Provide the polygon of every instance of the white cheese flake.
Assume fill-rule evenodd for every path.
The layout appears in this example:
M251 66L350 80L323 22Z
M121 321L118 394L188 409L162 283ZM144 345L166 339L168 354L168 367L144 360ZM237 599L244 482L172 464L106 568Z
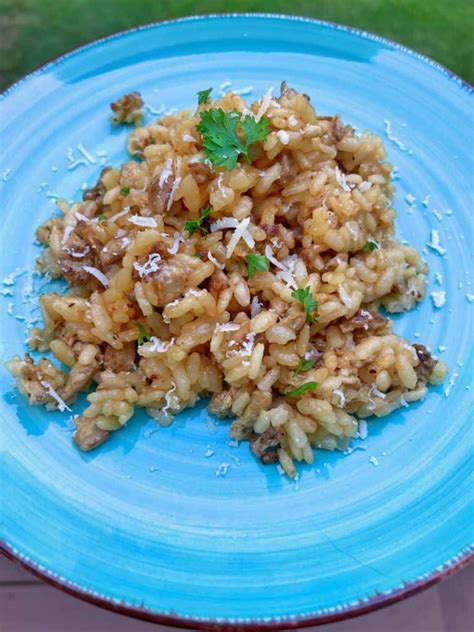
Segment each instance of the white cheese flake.
M290 140L290 137L288 132L284 130L279 130L276 134L277 138L278 138L282 145L288 145Z
M165 405L162 409L162 414L166 415L170 414L168 412L170 408L174 408L177 406L178 402L176 396L172 395L176 389L176 385L173 381L172 384L172 388L167 392L165 396L165 400L166 404Z
M177 253L179 249L179 244L183 241L183 237L182 236L179 232L175 232L173 239L172 245L168 248L168 252L173 255L177 254Z
M169 177L173 175L172 166L173 162L171 158L168 158L165 163L159 179L159 187L162 188L169 178Z
M179 187L181 182L181 178L180 176L176 176L171 190L169 196L167 204L167 210L168 212L171 208L174 201L174 197Z
M67 242L71 234L74 230L75 226L70 224L65 227L62 239L62 245L64 246Z
M334 389L333 394L337 396L339 399L339 404L337 405L339 408L343 408L346 402L346 399L344 394L342 390L338 388L339 389Z
M248 229L250 222L250 218L248 217L240 222L233 220L236 224L234 232L227 246L226 255L227 259L231 257L235 248L240 240L242 238L249 247L249 248L253 248L255 244L255 241ZM219 229L213 227L220 222L228 222L230 223L233 218L225 218L216 222L211 228L212 233ZM225 226L221 227L231 228L233 225Z
M91 153L86 150L82 144L77 144L77 149L82 155L90 164L95 165L97 161L96 160L91 154Z
M220 463L218 467L215 472L216 477L225 477L227 473L230 466L230 464L228 463Z
M445 389L444 394L446 398L449 397L451 390L454 385L456 380L459 376L456 372L452 374L452 375L448 382L448 383Z
M429 205L429 201L431 196L429 195L428 195L422 200L422 204L424 207L428 207Z
M3 172L2 176L2 180L3 182L7 182L9 179L11 174L11 170L12 169L8 168Z
M438 347L438 351L441 352L441 353L446 351L446 346L444 345L439 345Z
M376 467L379 465L379 461L378 461L377 457L373 456L371 456L369 460L370 463Z
M407 151L408 149L404 144L404 143L397 138L392 132L391 121L390 121L386 119L384 121L385 131L388 139L393 143L402 151Z
M159 265L161 261L161 256L157 253L153 253L148 256L147 261L143 264L141 264L137 261L133 263L133 267L138 273L141 278L149 275L159 270Z
M350 192L352 187L349 184L346 179L345 175L337 165L336 164L335 170L335 174L336 180L339 185L343 190L345 192Z
M109 280L105 274L95 267L89 266L83 266L83 269L89 274L95 277L104 287L108 288L109 286Z
M56 391L49 382L44 380L40 380L40 384L45 388L51 398L55 400L58 406L58 410L61 412L67 411L72 412L72 409L66 405L66 404Z
M413 206L416 201L416 197L414 196L410 193L408 193L404 198L408 205Z
M438 285L442 285L443 279L443 277L441 273L440 272L436 272L435 275L435 281Z
M135 215L128 218L128 221L134 225L142 227L155 228L157 227L157 223L155 219L151 217L143 217L139 215Z
M434 291L430 294L434 307L439 308L440 308L445 304L446 300L446 292L444 291Z
M174 342L175 340L173 337L170 341L164 342L157 337L153 336L152 337L146 348L147 352L156 353L165 353Z
M468 293L466 293L466 298L469 303L473 303L474 301L474 294Z
M208 260L212 262L214 265L220 269L224 269L224 264L217 260L214 256L209 250L207 253Z
M436 229L432 229L431 232L431 241L426 245L430 248L442 256L446 253L446 249L440 245L440 240L439 231Z
M182 136L182 140L185 142L196 142L196 140L193 135L187 134L183 134Z

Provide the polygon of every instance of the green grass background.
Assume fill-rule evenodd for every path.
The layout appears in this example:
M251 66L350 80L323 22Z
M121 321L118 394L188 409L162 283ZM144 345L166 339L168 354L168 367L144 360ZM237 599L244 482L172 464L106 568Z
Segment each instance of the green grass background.
M474 0L290 0L164 0L0 0L0 88L4 88L38 65L67 50L99 37L144 23L199 13L240 12L269 12L298 14L333 21L371 31L398 41L435 59L460 75L470 83L474 83Z

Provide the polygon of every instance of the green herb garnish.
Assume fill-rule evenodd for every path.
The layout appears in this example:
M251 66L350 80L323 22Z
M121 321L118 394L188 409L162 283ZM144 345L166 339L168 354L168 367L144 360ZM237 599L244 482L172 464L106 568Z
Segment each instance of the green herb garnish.
M203 234L207 234L208 230L203 224L204 221L213 211L212 207L207 207L201 210L200 217L196 220L191 220L186 222L184 227L190 237L199 229Z
M269 270L269 263L268 259L265 255L253 254L249 254L245 256L246 262L247 260L248 278L252 279L255 275L257 271L265 272Z
M97 219L101 222L107 220L107 217L105 213L101 213L98 217Z
M208 100L213 88L210 88L197 92L198 100L198 105L205 104Z
M243 119L241 113L236 111L226 112L221 108L208 110L200 113L200 123L196 126L202 138L204 153L213 165L223 167L230 171L236 166L238 156L242 155L250 165L250 149L257 141L264 141L270 131L270 120L264 116L257 122L252 116L246 115Z
M137 341L139 346L146 342L147 342L151 341L152 337L146 330L144 326L140 323L136 323L137 326L139 331Z
M291 296L299 301L302 305L305 310L306 314L306 323L312 323L316 321L313 314L316 310L318 306L318 302L314 300L311 294L311 290L309 286L304 289L299 289L293 292L292 292Z
M309 360L301 360L298 365L295 371L294 372L294 376L296 376L300 374L308 371L313 367L315 363L315 362L314 358Z
M371 252L374 250L379 248L379 243L375 240L370 240L362 247L362 252Z
M120 194L123 196L125 196L129 194L130 190L130 188L128 187L122 187L120 190Z
M198 252L193 255L196 259L197 258L201 259L202 257L202 253Z
M295 397L301 396L302 395L309 391L316 389L318 387L318 383L312 381L304 383L297 388L292 390L285 393L286 396Z

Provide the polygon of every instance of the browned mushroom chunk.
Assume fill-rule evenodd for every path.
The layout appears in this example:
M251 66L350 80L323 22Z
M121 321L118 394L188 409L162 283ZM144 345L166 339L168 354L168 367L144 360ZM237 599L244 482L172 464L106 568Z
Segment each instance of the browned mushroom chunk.
M76 426L76 430L73 436L73 439L76 444L81 450L86 452L92 450L105 442L111 433L102 429L97 427L95 418L87 418L81 415L74 420Z

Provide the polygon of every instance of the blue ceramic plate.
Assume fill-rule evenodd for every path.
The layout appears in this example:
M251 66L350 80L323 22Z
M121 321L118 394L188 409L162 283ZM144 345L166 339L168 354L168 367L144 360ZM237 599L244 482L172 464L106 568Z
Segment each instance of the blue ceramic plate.
M43 67L11 88L1 101L2 147L7 148L1 171L1 248L0 255L1 361L24 350L25 324L38 316L37 299L43 281L29 274L39 250L34 243L35 227L52 214L55 195L77 200L85 186L95 183L103 163L118 165L124 160L127 129L111 129L108 103L126 92L139 89L149 107L148 120L161 111L195 105L197 91L210 86L245 90L251 100L286 78L290 85L309 94L321 115L337 113L359 130L370 129L384 138L390 161L398 167L397 193L398 235L422 250L430 266L428 292L445 290L447 303L437 310L428 296L415 311L395 319L394 330L412 341L424 342L450 365L450 381L430 391L428 399L369 424L369 437L350 455L319 452L315 467L302 467L298 484L281 477L275 468L258 465L245 444L237 448L228 445L228 424L212 421L203 404L180 415L172 427L163 430L140 414L101 448L85 455L72 446L70 414L30 408L16 392L6 371L1 367L2 528L7 550L34 570L73 593L117 610L160 621L209 629L213 624L284 627L339 618L385 604L428 584L467 561L472 537L470 378L473 374L472 323L471 195L472 153L470 119L472 95L468 86L437 64L389 41L334 25L282 16L240 15L191 18L132 30L85 46ZM438 253L426 245L438 230L441 248Z

